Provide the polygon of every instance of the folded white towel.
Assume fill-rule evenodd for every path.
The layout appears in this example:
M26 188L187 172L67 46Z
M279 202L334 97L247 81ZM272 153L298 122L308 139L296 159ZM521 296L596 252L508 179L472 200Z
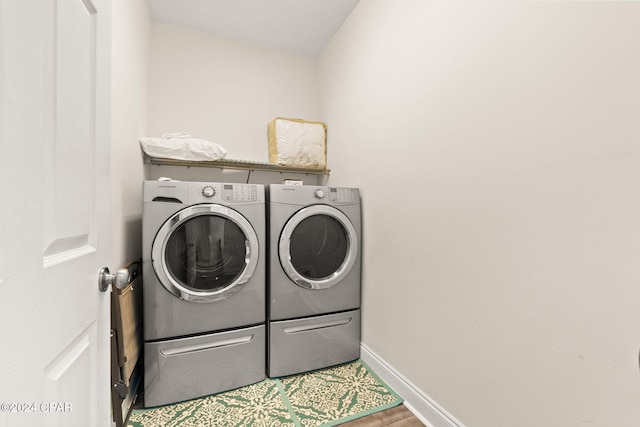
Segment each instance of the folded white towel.
M193 161L205 161L218 160L224 158L227 154L227 150L222 146L213 142L201 139L181 136L182 137L160 138L148 137L140 138L139 141L144 152L151 157Z

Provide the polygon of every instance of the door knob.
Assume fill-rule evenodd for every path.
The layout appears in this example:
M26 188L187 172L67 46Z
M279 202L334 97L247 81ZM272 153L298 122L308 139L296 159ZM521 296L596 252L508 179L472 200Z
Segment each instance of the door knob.
M110 274L108 267L105 267L100 270L98 281L99 281L99 290L102 292L107 292L109 285L113 285L119 289L124 289L130 282L130 277L128 269L120 269L114 274Z

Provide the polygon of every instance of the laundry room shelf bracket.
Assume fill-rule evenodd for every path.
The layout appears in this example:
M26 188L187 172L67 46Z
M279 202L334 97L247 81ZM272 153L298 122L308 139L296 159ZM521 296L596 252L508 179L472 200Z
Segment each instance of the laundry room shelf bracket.
M146 164L157 165L196 167L258 171L264 171L286 173L296 173L318 175L329 175L331 169L323 168L298 167L277 165L264 162L238 160L232 159L224 159L213 161L191 161L170 159L151 157L144 154L144 161Z

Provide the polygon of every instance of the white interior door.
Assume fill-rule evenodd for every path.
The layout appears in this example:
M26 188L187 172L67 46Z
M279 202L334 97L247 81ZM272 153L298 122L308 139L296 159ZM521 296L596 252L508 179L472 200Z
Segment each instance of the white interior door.
M110 426L109 363L109 297L98 290L97 278L100 267L107 264L109 238L110 52L110 2L106 0L0 0L0 338L0 426Z

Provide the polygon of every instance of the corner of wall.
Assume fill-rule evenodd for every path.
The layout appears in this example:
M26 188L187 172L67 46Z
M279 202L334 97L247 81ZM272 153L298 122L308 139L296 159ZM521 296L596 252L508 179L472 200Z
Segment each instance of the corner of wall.
M417 387L408 380L366 345L361 342L361 359L383 380L405 400L404 404L410 411L426 425L430 427L465 427L462 423L455 418Z

